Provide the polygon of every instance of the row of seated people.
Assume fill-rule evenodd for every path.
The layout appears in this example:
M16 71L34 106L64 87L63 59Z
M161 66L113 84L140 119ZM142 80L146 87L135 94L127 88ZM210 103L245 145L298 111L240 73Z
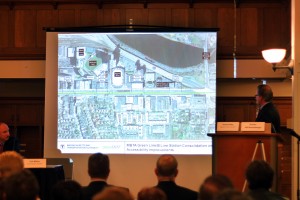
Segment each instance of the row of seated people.
M158 181L157 186L142 188L138 193L136 198L131 194L129 188L111 185L106 182L110 172L110 164L108 155L100 153L91 154L88 160L88 171L91 181L88 186L81 186L76 180L61 181L56 183L51 189L51 197L48 199L57 200L150 200L261 200L266 199L283 200L287 198L270 191L273 182L274 172L270 165L266 162L262 160L255 160L250 163L245 173L249 190L245 193L236 190L229 178L223 175L212 175L206 178L200 186L199 191L194 191L185 187L177 185L175 181L178 174L178 163L176 159L173 155L165 154L160 156L157 161L155 171ZM21 155L14 151L7 151L0 154L0 199L9 200L39 200L39 188L38 183L34 175L28 170L24 168L23 159Z

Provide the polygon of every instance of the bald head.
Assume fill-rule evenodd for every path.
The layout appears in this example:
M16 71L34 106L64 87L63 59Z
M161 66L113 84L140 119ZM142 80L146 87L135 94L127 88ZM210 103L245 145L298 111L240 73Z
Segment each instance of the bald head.
M158 159L156 165L156 169L155 171L157 176L162 177L167 177L174 178L176 177L178 172L177 167L178 167L178 163L175 157L172 155L164 154L166 155L161 155Z
M7 124L3 122L0 122L0 142L2 143L6 142L9 138L10 137L9 128Z

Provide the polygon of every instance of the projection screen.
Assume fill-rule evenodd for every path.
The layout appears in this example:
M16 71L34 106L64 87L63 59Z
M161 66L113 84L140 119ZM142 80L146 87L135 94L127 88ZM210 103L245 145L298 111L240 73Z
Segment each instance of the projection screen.
M58 46L57 55L57 148L62 153L90 153L99 152L113 154L161 154L165 153L176 154L211 154L211 139L206 133L215 133L216 91L216 48L217 34L215 30L172 30L152 29L116 31L101 29L101 31L93 32L58 32L57 37Z

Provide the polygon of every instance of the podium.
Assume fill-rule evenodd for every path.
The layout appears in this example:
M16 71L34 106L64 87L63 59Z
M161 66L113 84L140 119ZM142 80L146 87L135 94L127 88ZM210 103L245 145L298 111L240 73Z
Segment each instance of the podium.
M208 134L208 136L212 137L213 145L212 170L213 174L221 174L225 175L231 179L236 189L242 191L245 184L245 172L247 167L251 161L256 159L265 160L270 164L274 171L274 181L272 191L277 191L277 187L278 149L278 142L280 142L280 135L272 133L268 129L264 132L244 132L238 131L232 132L228 131L224 132L218 132L215 134ZM263 154L265 153L265 159Z

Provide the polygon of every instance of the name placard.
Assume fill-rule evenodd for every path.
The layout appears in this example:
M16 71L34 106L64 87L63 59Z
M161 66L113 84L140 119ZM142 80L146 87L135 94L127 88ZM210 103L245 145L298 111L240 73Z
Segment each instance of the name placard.
M250 132L264 132L265 130L265 122L241 122L241 131Z
M24 163L24 168L46 168L46 159L23 159Z
M217 125L217 131L239 131L239 124L241 123L237 122L218 122Z

